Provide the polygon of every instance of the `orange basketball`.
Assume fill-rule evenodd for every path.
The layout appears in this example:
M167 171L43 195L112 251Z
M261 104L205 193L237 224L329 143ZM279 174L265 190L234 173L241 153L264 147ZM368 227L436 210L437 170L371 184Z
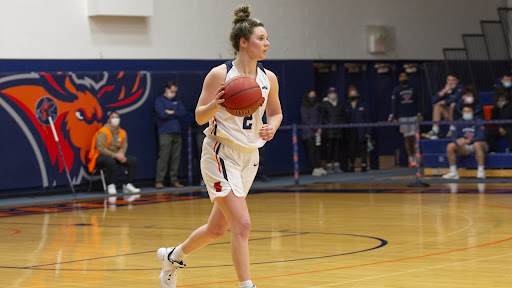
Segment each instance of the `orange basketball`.
M254 113L264 102L261 89L259 85L253 78L246 76L238 76L232 78L225 83L224 94L221 98L226 100L221 104L225 107L226 111L235 116L244 117L248 116Z

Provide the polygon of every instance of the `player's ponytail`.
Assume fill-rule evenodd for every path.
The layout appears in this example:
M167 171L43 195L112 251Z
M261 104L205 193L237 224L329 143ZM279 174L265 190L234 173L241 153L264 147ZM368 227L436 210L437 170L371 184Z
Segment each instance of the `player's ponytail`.
M247 5L240 5L235 9L234 14L232 31L230 36L230 40L235 51L235 56L238 52L240 47L240 39L243 38L249 40L254 28L259 26L263 27L265 25L260 21L250 17L251 13L251 8Z

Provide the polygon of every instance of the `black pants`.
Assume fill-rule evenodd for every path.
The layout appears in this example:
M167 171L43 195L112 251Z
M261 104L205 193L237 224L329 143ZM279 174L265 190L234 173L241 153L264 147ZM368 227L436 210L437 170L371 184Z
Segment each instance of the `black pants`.
M324 150L325 148L324 156L327 163L335 162L339 162L341 157L340 152L342 148L342 138L325 138L324 141L325 145L323 145Z
M350 165L350 167L354 167L355 159L357 156L361 157L361 161L362 167L367 167L367 141L360 141L356 130L356 134L349 137L347 137L347 142Z
M132 183L136 172L138 159L133 156L125 155L127 161L124 163L119 162L118 160L110 156L104 155L100 155L96 161L96 167L104 170L105 174L106 181L106 185L115 184L116 180L116 166L118 165L126 167L127 171L127 175L125 183Z
M311 168L317 168L321 167L321 162L320 147L315 145L315 137L309 137L311 138L304 139L303 142L308 154L308 157L310 162Z
M487 129L486 132L486 138L489 148L489 152L496 152L496 139L502 136L499 133L499 128L495 126L491 129ZM512 152L512 127L508 126L509 127L504 127L507 133L504 137L507 137L508 141L509 148Z

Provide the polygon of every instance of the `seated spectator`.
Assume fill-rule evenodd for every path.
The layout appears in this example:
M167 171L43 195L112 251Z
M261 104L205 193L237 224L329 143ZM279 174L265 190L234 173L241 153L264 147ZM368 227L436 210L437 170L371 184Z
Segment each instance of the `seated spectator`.
M491 128L487 129L487 141L489 145L489 152L496 152L496 146L495 144L498 137L506 136L508 140L508 152L512 151L512 125L499 124L491 125L490 124ZM511 95L506 93L502 93L499 97L492 110L491 120L508 120L512 119L512 112Z
M485 117L483 109L479 99L473 89L471 85L467 85L463 92L460 100L458 101L453 114L453 120L459 120L462 116L462 107L466 105L471 105L474 111L474 115L480 117L478 118L484 119Z
M116 170L116 165L126 166L127 170L127 174L125 184L123 184L123 193L139 193L140 189L135 187L132 183L137 169L137 159L133 156L125 154L128 147L127 134L125 130L120 128L120 114L114 111L109 114L108 122L101 128L97 131L92 140L91 149L88 156L89 160L88 168L91 173L95 168L104 169L108 194L117 194L115 182Z
M444 120L453 121L453 111L456 104L459 100L463 91L463 87L456 75L452 73L447 76L446 83L445 87L434 96L433 102L433 121L439 121ZM432 130L427 133L422 134L423 138L435 139L439 138L440 129L438 124L434 124L432 127ZM450 131L452 131L456 128L452 124L450 127Z
M407 72L401 72L399 75L399 83L401 84L394 88L392 95L392 111L391 120L407 123L414 122L422 119L422 116L420 112L420 96L417 90L410 86ZM417 167L415 146L416 142L415 132L416 128L414 124L403 124L405 125L400 125L399 130L403 136L406 150L408 157L408 167Z
M442 176L445 179L459 179L456 163L456 153L465 156L474 153L478 165L477 178L484 179L485 175L484 167L485 161L485 154L488 149L487 143L485 141L485 129L483 124L479 123L480 118L474 116L472 105L465 105L462 111L462 119L457 120L457 123L453 132L452 141L446 148L450 169L449 173Z
M321 167L321 157L320 152L322 128L303 128L301 134L303 142L307 152L311 167L313 168L312 175L315 176L321 176L327 174L326 170ZM319 105L320 105L315 90L311 90L304 94L300 111L301 121L302 125L316 125L320 124L320 116Z
M361 160L361 172L367 172L367 143L370 138L370 131L369 127L359 127L357 128L352 128L346 129L346 141L348 146L349 160L349 165L348 172L354 172L355 160L356 156L360 156ZM349 102L346 108L346 114L348 123L366 123L370 122L369 119L368 110L365 104L360 101L360 96L356 87L351 85L348 90L348 94Z
M497 103L498 99L501 95L506 94L511 95L512 93L512 74L508 73L504 75L503 75L501 79L501 83L496 85L494 92L493 101L493 105Z

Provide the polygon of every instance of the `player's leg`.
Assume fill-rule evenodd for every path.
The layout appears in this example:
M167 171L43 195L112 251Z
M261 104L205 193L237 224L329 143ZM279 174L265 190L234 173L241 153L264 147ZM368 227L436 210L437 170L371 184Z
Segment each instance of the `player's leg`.
M447 145L446 151L448 160L450 167L450 172L442 176L445 179L458 179L459 177L457 170L456 161L456 155L459 154L465 155L466 153L465 148L457 145L456 143L452 142Z
M246 201L244 197L237 197L231 191L226 197L218 198L216 200L219 207L229 223L231 227L231 250L233 262L239 282L250 280L249 253L248 241L251 225L250 217Z
M181 244L181 250L187 255L201 248L218 239L223 237L226 231L229 227L229 223L216 202L213 207L209 218L208 223L198 228L190 235L186 241ZM181 261L184 259L172 259L177 261ZM171 258L173 257L171 254Z

